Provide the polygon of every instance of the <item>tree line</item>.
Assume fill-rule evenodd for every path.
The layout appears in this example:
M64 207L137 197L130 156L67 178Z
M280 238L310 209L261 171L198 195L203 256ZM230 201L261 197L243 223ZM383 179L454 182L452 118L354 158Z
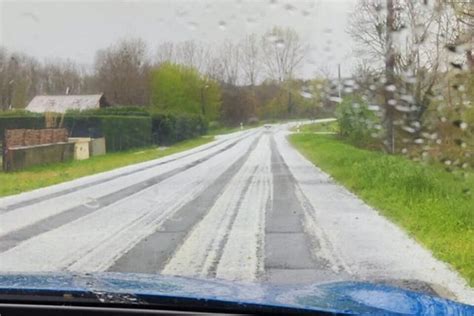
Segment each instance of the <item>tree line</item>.
M85 94L103 92L114 105L144 106L154 110L180 111L203 114L211 120L219 120L232 124L263 118L283 118L317 114L322 108L326 86L324 79L306 80L298 79L298 71L309 49L292 28L275 27L261 34L249 34L239 41L226 41L213 47L197 41L163 42L152 52L146 43L138 38L121 40L110 46L97 51L92 69L87 69L71 60L51 60L43 62L21 53L11 53L0 47L0 109L24 108L31 98L39 94Z

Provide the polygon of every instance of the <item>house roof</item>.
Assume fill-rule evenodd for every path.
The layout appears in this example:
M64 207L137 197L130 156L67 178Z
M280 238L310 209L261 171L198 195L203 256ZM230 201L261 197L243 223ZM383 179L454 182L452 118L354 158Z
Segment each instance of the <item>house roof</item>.
M51 112L64 113L68 110L78 110L95 109L100 107L100 101L104 94L98 94L94 95L47 95L35 96L31 101L26 108L28 111L41 113L46 112Z

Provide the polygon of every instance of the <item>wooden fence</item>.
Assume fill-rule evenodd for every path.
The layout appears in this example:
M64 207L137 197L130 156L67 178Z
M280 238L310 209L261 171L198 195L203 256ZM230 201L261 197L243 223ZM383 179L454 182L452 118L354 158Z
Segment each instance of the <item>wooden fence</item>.
M11 171L20 170L27 167L35 165L66 161L74 158L74 143L68 143L68 129L60 128L58 129L19 129L5 130L2 149L3 153L3 157L2 162L4 171Z

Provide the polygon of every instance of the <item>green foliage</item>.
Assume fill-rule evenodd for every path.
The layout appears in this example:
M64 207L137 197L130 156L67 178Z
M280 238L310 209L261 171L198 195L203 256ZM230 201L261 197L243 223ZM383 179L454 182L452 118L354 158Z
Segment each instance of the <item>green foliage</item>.
M21 112L15 111L10 112L5 112L0 115L0 143L3 138L5 129L19 129L23 128L28 129L33 129L44 128L45 124L44 117L40 115L36 115L32 113L20 111Z
M100 116L102 132L106 140L107 151L121 151L133 148L149 146L151 143L151 138L152 122L150 117L116 116Z
M112 152L147 146L152 143L168 145L205 134L208 129L208 124L204 116L198 114L178 113L156 113L150 114L142 108L126 107L79 111L68 111L65 116L63 126L68 129L70 137L106 137L107 151ZM45 128L44 115L22 111L12 111L0 116L0 136L3 136L4 128Z
M170 144L187 139L193 138L205 134L208 129L208 123L202 115L188 114L184 113L180 114L168 113L154 113L152 116L152 128L153 142L159 144Z
M79 114L77 113L67 113L64 118L64 122L63 126L68 129L70 137L89 137L96 138L104 136L102 132L101 125L101 119L99 116L91 115L87 115L84 113Z
M336 112L336 116L338 120L340 129L340 134L349 141L354 144L361 146L366 146L370 144L374 141L374 136L377 131L375 127L378 123L378 119L375 113L369 109L366 103L362 98L355 96L349 96L344 98L337 108Z
M7 117L15 116L16 117L42 117L43 115L39 113L32 112L21 109L13 109L15 110L1 111L0 112L0 118Z
M64 126L69 130L70 136L77 137L100 137L102 136L106 138L106 143L107 151L111 152L127 150L127 149L147 146L151 144L151 117L139 116L99 115L89 115L82 113L78 115L68 113L65 117L64 122Z
M218 118L220 105L220 88L217 82L201 75L196 69L189 67L168 63L164 63L158 68L151 72L151 102L153 111L164 111L174 113L200 114L205 116L209 121Z
M339 133L339 125L337 121L331 121L327 122L318 122L310 124L306 124L302 125L299 129L301 133ZM296 127L292 130L296 130L297 128Z
M247 123L249 119L256 116L256 102L253 91L247 87L227 86L223 88L222 96L221 119L224 123L230 126L236 126L241 123Z
M447 73L443 80L443 84L439 86L439 94L445 98L432 98L430 105L423 114L422 121L423 131L435 136L436 137L425 139L423 146L412 146L410 151L416 154L420 155L424 152L426 156L425 159L430 159L430 161L449 161L454 162L448 167L455 168L466 166L474 167L474 130L474 75L470 73Z
M256 112L260 119L279 119L302 118L311 118L334 117L334 106L330 103L328 103L325 93L327 82L323 80L313 79L315 80L290 80L283 82L268 81L254 87L256 102Z
M132 106L115 106L113 107L102 108L96 109L84 110L80 111L76 110L71 110L67 111L67 115L96 115L105 116L109 115L120 116L149 116L148 111L144 107Z
M463 178L456 174L446 172L438 166L420 164L401 156L389 155L379 152L360 149L338 140L334 136L307 134L293 134L290 140L305 156L319 167L382 213L400 225L432 251L435 256L449 263L467 279L470 285L474 285L474 253L473 249L474 231L474 195L471 190L474 186L474 174L468 172Z

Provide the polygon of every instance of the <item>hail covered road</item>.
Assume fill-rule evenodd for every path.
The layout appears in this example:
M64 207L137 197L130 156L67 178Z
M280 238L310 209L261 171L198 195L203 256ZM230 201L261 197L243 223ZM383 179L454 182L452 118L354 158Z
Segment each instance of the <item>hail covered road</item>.
M287 283L329 282L347 280L386 282L434 292L474 305L474 293L460 277L397 227L333 181L299 154L287 141L288 125L275 125L271 129L259 128L222 136L210 143L185 152L91 176L27 193L0 199L0 272L36 272L57 271L96 272L101 271L155 273L256 282Z

